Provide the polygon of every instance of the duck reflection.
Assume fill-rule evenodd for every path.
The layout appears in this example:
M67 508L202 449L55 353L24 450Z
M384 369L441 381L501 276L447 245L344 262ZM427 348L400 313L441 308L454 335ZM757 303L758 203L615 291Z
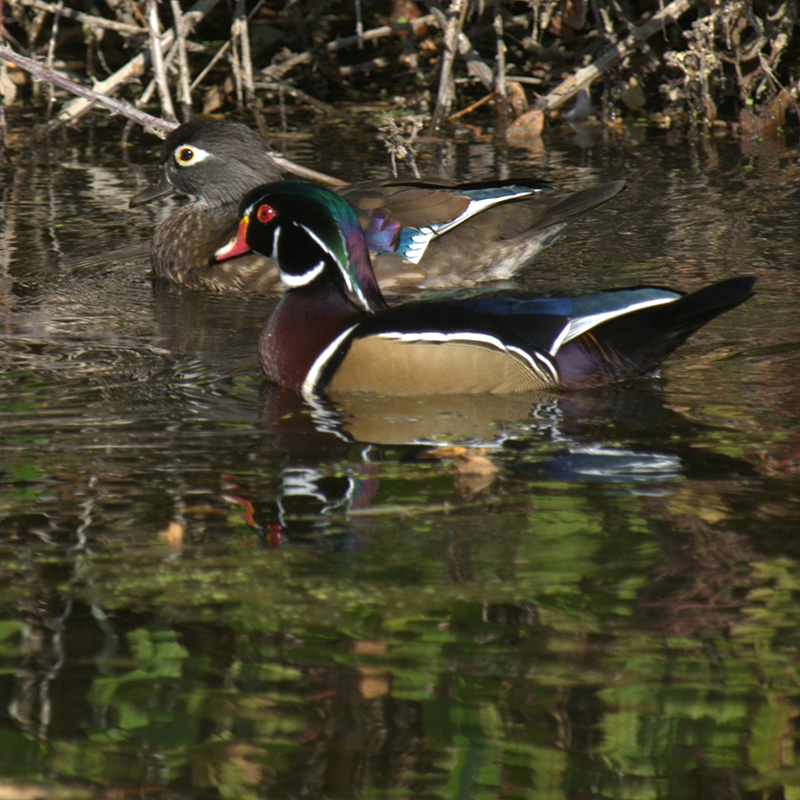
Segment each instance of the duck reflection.
M666 408L658 385L615 387L566 395L448 396L401 398L361 394L343 394L309 404L296 393L267 382L262 391L259 422L285 456L276 511L284 529L324 528L338 515L380 514L380 481L388 465L392 478L397 478L397 464L429 468L430 459L440 459L442 472L453 477L455 494L470 497L510 480L609 483L635 494L657 494L670 491L664 486L692 474L739 474L750 471L748 465L718 454L702 454L692 446L704 426ZM675 444L673 450L662 449L666 436Z

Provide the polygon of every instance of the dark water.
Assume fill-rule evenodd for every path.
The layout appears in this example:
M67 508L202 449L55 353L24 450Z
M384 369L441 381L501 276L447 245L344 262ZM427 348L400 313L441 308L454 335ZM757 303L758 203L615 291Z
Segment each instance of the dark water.
M441 406L352 401L341 422L261 383L254 341L272 300L210 296L152 286L147 267L147 239L167 208L130 212L126 201L152 173L157 143L146 140L125 151L113 130L75 132L17 159L3 174L0 250L0 789L3 797L98 797L113 792L152 797L797 798L800 695L800 317L798 148L728 140L692 145L644 130L602 135L580 148L568 133L554 132L544 151L504 150L465 134L422 155L426 172L473 180L533 173L567 188L625 177L628 190L576 226L519 280L527 288L590 288L648 282L688 289L735 274L758 275L757 296L704 329L667 362L660 378L581 395ZM348 178L384 174L383 145L346 132L318 129L312 143L289 140L286 155ZM473 444L466 456L421 442Z

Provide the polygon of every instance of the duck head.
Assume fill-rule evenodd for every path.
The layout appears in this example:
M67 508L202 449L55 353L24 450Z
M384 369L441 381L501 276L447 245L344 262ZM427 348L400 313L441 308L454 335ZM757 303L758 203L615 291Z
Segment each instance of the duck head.
M355 212L344 198L314 184L292 181L281 181L257 187L245 195L240 208L240 221L236 237L216 252L216 260L222 261L252 252L268 257L277 264L281 279L288 292L328 281L343 294L348 293L365 311L374 312L387 307L374 275L363 233Z
M211 206L219 206L231 203L238 204L244 193L254 186L279 179L280 171L270 154L267 146L260 136L243 124L211 120L195 120L178 127L167 136L163 146L158 176L155 182L130 199L130 207L136 207L175 193L193 196L201 203Z

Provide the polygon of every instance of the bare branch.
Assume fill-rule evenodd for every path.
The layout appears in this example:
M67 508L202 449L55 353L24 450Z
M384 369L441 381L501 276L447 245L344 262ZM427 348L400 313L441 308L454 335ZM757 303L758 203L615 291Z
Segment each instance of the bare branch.
M176 118L166 74L160 38L159 23L157 4L157 0L147 0L147 18L149 30L151 60L160 98L163 114L169 120L175 120Z
M429 25L436 22L435 17L431 13L405 23L382 26L364 32L362 40L368 41L392 35L402 31L414 31L420 27ZM285 61L278 64L273 64L261 70L261 75L266 79L271 80L280 78L296 66L311 62L313 57L311 52L306 51L292 56ZM358 43L358 36L354 35L349 37L342 37L326 44L325 49L326 53L332 53Z
M63 17L77 21L83 24L87 24L95 28L101 28L128 35L146 34L146 29L130 24L115 21L92 15L63 6L60 13ZM39 0L15 0L20 5L53 14L57 12L57 5Z
M444 54L442 59L439 84L436 102L430 126L431 133L437 129L442 118L449 112L455 97L453 74L458 38L462 31L469 0L452 0L447 18L439 8L434 8L434 12L437 22L444 32Z
M170 4L172 10L176 35L176 42L179 71L178 100L182 108L182 118L185 123L190 118L192 101L191 99L190 78L186 42L186 32L180 7L179 0L171 0Z
M94 88L97 93L104 95L112 93L120 86L135 78L141 77L145 72L151 60L149 49L138 55L119 70L108 78L96 84ZM199 0L183 16L187 34L218 4L219 0ZM57 117L56 123L72 123L91 109L93 102L86 99L76 99L66 106ZM170 28L161 38L161 44L162 50L171 47L175 37L174 29Z
M174 128L175 124L140 111L129 104L115 98L109 97L49 70L39 63L18 54L6 46L0 46L0 58L10 61L41 80L54 85L80 97L84 98L89 108L95 104L102 105L113 114L120 114L148 128L167 133Z
M89 88L76 83L15 52L6 46L0 46L0 60L6 59L38 78L85 99L90 107L96 104L102 105L114 114L119 114L145 127L161 134L165 134L176 128L178 124L145 113L118 99L105 96ZM347 185L347 182L297 164L273 153L272 156L282 170L313 180L335 186Z
M546 112L559 108L572 98L582 89L586 89L605 72L614 66L660 29L667 21L676 20L700 0L674 0L652 16L648 21L637 27L622 41L612 47L590 65L577 71L537 103L537 107Z

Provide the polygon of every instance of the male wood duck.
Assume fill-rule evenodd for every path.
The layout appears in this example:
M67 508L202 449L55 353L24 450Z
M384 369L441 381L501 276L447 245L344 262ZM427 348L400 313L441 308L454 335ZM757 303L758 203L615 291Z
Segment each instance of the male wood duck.
M542 249L554 242L573 221L618 193L625 183L614 182L586 189L564 197L542 194L550 185L534 181L518 185L502 182L447 187L425 182L375 181L345 186L338 190L356 208L371 251L376 253L376 272L385 291L406 285L438 287L509 277L532 261ZM196 200L180 208L159 227L152 242L151 259L156 277L193 287L213 290L246 289L258 292L276 289L279 280L276 268L262 256L252 255L220 264L213 261L213 253L237 231L239 202L245 193L256 186L279 179L280 171L263 140L245 125L224 121L196 120L179 126L165 139L157 181L130 199L131 208L174 193L196 196Z
M606 291L577 298L524 298L494 295L412 301L388 308L373 273L366 244L356 214L344 198L318 185L281 181L256 188L244 197L237 237L216 254L221 261L255 251L269 256L278 266L286 292L268 318L259 338L259 356L266 377L311 399L317 393L369 392L397 396L448 394L529 392L559 388L574 389L623 380L653 372L662 360L702 325L751 296L754 277L731 278L688 294L650 286Z

